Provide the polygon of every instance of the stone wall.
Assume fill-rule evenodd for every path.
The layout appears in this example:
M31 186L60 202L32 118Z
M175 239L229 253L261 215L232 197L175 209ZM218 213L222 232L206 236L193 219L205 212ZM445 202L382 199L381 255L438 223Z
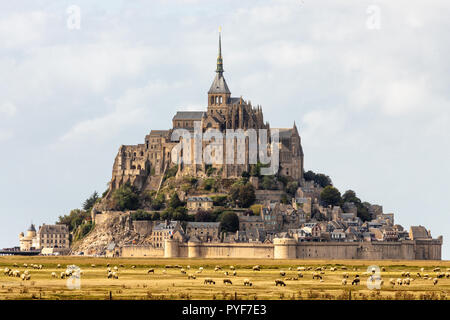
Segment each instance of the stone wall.
M133 227L134 231L138 233L139 235L144 237L150 234L151 234L153 227L153 221L149 221L145 220L146 221L133 221Z
M122 249L122 256L127 257L203 258L240 258L273 259L356 259L375 260L390 259L413 260L417 259L434 260L441 260L441 239L394 242L309 242L296 243L293 239L274 239L274 244L234 243L202 243L194 242L182 243L172 239L166 239L165 249L157 249L150 246L129 246Z

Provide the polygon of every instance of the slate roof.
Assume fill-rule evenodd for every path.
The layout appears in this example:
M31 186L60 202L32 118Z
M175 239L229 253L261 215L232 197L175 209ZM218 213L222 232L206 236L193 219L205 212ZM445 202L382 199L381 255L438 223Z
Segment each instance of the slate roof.
M49 234L64 233L68 233L69 231L66 225L45 225L45 224L41 226L39 230L39 234Z
M201 120L205 112L201 111L178 111L174 117L173 116L173 120Z
M209 197L189 197L187 201L190 202L212 202L213 200Z
M220 93L224 93L231 94L231 93L223 76L221 73L217 73L212 84L210 90L207 92L210 94Z

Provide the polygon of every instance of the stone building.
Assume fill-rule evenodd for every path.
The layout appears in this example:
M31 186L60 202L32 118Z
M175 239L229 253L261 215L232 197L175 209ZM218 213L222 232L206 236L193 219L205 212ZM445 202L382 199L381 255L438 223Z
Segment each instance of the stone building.
M39 239L38 239L35 227L32 223L27 231L26 236L22 231L19 235L20 251L28 251L36 249L39 249L40 245L39 244Z
M70 245L69 236L69 231L67 226L62 224L53 225L49 225L43 224L39 229L38 233L38 237L40 246L40 249L48 248L57 249L69 249Z
M165 130L153 130L146 136L144 144L132 145L124 145L120 147L113 166L112 177L107 198L111 197L111 192L122 185L128 182L141 190L154 190L158 189L166 170L173 165L172 160L173 153L179 159L185 156L180 150L175 149L176 153L171 152L184 138L171 137L175 129L184 129L191 133L198 122L202 135L210 129L218 129L224 136L228 129L239 130L255 129L259 138L259 129L267 129L268 143L270 143L271 129L268 122L264 122L263 112L261 106L253 106L251 102L245 100L241 97L233 97L224 76L223 61L221 47L221 38L219 34L219 52L217 60L216 74L207 95L207 110L191 111L179 111L172 119L172 128ZM294 122L293 128L279 128L279 167L281 175L288 176L302 184L303 181L303 151L299 134L297 127ZM232 154L227 154L227 149L224 144L223 153L223 161L216 161L212 165L223 178L240 177L243 172L250 170L249 138L245 137L245 153L238 152L237 142L232 149ZM184 163L179 160L177 175L206 175L206 164L203 158L201 163ZM203 150L210 145L220 143L212 139L208 141L203 140L202 144ZM233 164L227 164L226 159L234 159ZM220 154L214 156L220 159ZM244 161L237 161L242 157ZM228 139L223 139L224 143Z
M178 231L182 230L181 225L179 221L164 221L164 222L157 224L152 230L152 232L150 238L150 243L153 247L158 248L164 248L164 244L166 239L168 239L172 238L174 234Z
M213 200L209 197L189 197L187 200L187 209L188 209L190 213L194 213L199 210L201 209L207 211L207 210L211 210L213 207Z
M203 242L208 242L219 241L219 232L220 222L188 222L186 226L186 234L189 238L194 237Z

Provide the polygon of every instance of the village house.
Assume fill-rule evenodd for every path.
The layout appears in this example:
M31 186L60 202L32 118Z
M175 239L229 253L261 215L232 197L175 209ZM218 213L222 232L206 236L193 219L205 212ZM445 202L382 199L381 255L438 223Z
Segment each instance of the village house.
M211 210L213 207L213 200L209 197L189 197L187 200L187 208L190 214L196 213L199 209L206 211Z
M170 221L170 223L167 219L166 221L157 224L152 230L152 232L150 238L150 242L153 247L158 248L164 248L164 243L166 239L168 239L172 238L175 232L181 230L182 230L181 225L179 221Z
M189 238L194 237L203 242L215 242L219 241L219 234L220 222L188 222L186 226L186 234Z

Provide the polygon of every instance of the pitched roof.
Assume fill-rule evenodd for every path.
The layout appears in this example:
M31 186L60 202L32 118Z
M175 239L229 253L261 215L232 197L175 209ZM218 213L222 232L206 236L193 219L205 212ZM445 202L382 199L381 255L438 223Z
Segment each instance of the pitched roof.
M188 222L187 225L187 227L192 227L209 228L218 228L220 224L220 222Z
M52 234L59 233L68 233L69 231L66 225L61 224L57 225L45 225L45 224L41 226L39 230L39 234L48 233Z
M214 79L209 91L207 92L210 94L220 93L224 93L231 94L226 82L225 79L222 74L218 73L217 73Z
M187 201L190 202L209 202L214 201L209 197L189 197Z
M173 120L201 120L205 112L201 111L178 111L174 117L173 116Z

